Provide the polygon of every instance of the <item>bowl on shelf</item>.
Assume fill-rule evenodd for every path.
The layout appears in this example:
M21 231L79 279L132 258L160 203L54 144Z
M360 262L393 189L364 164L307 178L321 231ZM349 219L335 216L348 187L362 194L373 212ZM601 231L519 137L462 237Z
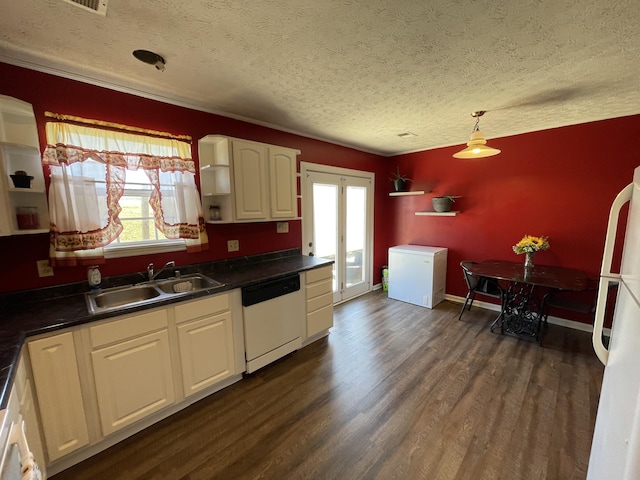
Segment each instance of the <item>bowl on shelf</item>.
M24 174L14 174L10 176L13 182L15 188L31 188L31 181L35 177Z

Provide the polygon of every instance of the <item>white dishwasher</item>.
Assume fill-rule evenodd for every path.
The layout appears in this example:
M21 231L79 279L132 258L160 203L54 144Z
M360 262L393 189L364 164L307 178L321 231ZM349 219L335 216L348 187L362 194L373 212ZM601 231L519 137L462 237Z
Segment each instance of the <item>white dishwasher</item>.
M242 295L246 364L246 372L251 373L264 366L300 348L302 344L303 327L305 319L305 301L303 293L300 287L300 274L295 274L242 288Z

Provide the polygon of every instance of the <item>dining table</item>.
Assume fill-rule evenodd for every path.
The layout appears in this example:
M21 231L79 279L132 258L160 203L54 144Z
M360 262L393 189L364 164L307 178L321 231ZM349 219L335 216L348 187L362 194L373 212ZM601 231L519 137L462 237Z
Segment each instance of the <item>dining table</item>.
M590 284L589 277L582 270L558 266L546 266L542 265L526 266L522 263L502 260L486 260L469 266L469 272L473 275L495 279L508 284L502 301L501 312L491 326L491 331L499 327L502 334L508 334L520 337L531 338L541 343L546 330L545 299L551 293L562 290L569 291L579 291L586 290Z

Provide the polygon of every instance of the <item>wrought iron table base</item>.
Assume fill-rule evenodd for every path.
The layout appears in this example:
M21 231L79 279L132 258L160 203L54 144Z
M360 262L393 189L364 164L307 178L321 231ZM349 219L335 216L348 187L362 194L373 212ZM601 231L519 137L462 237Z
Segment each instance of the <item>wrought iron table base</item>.
M532 296L536 286L529 284L511 282L506 294L501 313L491 326L492 333L499 325L501 334L505 334L534 339L541 344L544 331L546 330L542 313L541 302Z

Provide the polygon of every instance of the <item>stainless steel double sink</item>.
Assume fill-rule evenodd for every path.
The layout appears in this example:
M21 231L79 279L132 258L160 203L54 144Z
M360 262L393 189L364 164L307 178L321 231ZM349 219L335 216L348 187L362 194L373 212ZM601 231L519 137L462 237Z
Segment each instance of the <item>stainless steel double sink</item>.
M209 289L221 288L226 285L201 274L192 274L163 280L155 280L138 284L112 288L85 293L85 297L89 313L93 314L120 311L135 306L146 305L188 294Z

